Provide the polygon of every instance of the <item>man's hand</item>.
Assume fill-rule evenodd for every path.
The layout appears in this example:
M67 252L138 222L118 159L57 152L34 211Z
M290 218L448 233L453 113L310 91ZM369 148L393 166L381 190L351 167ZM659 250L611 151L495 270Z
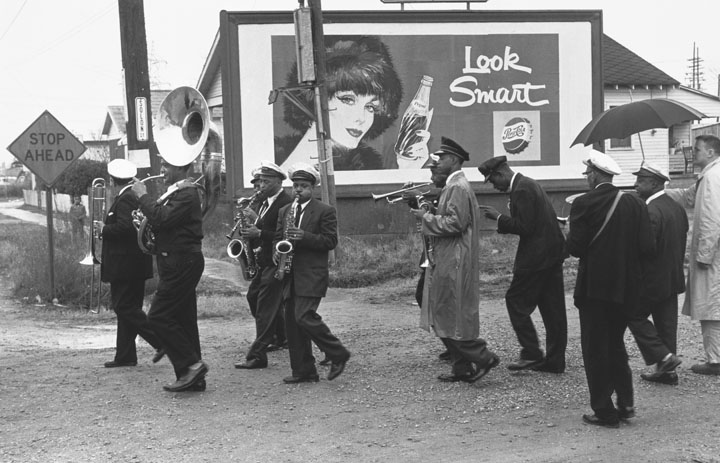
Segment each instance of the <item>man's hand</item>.
M301 228L290 227L287 231L287 239L293 241L301 241L304 236L304 230L300 229Z
M137 198L139 198L144 195L147 194L147 189L146 185L142 182L138 181L139 180L133 178L134 182L131 188L132 192L134 193Z
M483 213L486 218L493 220L497 220L497 219L500 215L499 211L491 206L481 205L480 204L479 208Z
M261 235L261 231L254 225L252 225L247 228L243 229L240 230L240 232L241 236L246 239L252 239L259 238Z
M410 211L415 217L417 220L421 220L426 213L426 212L428 212L421 208L417 209L412 209L411 207Z

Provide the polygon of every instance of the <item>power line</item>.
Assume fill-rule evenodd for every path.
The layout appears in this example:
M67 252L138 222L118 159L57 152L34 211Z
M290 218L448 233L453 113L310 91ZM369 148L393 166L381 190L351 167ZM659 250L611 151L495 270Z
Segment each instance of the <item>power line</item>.
M71 38L84 30L87 26L110 13L115 6L114 2L110 1L105 9L86 19L85 21L70 29L50 42L50 44L41 49L32 56L23 61L16 64L21 65L32 61L42 55L50 51Z
M21 6L11 21L6 29L0 37L0 42L4 38L23 10L28 1L29 0L24 0L23 4Z

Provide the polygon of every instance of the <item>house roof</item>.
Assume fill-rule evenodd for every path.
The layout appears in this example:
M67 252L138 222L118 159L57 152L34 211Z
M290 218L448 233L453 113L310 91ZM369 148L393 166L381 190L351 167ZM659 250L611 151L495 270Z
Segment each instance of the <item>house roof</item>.
M603 65L603 82L605 86L679 86L680 82L665 73L608 36L604 34L602 47Z
M102 135L110 135L113 125L120 134L126 134L126 130L125 107L120 105L107 106L107 112L102 131ZM165 98L172 90L150 90L151 108L151 119L156 113Z

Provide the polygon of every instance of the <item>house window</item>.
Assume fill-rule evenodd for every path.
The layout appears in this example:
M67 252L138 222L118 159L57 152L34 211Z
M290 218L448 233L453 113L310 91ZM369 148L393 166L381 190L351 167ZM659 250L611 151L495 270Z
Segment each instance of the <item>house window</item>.
M631 136L628 137L623 139L610 138L610 147L611 149L615 149L632 148L631 140Z
M611 138L610 141L610 149L628 149L632 148L631 136L623 139ZM611 106L610 109L611 109L617 106Z

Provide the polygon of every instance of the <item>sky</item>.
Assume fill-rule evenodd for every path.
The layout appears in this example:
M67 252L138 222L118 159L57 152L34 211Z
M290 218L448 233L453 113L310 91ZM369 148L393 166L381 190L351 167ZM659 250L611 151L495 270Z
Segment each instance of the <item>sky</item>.
M0 95L0 169L15 159L6 149L43 111L48 110L70 131L86 139L100 134L107 106L124 104L124 97L118 10L118 0L3 0L0 9ZM540 10L596 9L603 11L603 29L606 34L685 85L694 46L698 47L705 80L701 89L716 96L720 62L720 45L717 34L720 3L716 0L697 0L685 3L667 0L490 0L472 5L473 10ZM299 2L294 0L144 0L144 6L151 87L169 89L183 85L196 86L218 28L220 11L291 11L298 7ZM323 11L352 10L400 10L399 4L384 4L379 0L322 0ZM405 10L446 9L465 9L464 3L405 4Z

